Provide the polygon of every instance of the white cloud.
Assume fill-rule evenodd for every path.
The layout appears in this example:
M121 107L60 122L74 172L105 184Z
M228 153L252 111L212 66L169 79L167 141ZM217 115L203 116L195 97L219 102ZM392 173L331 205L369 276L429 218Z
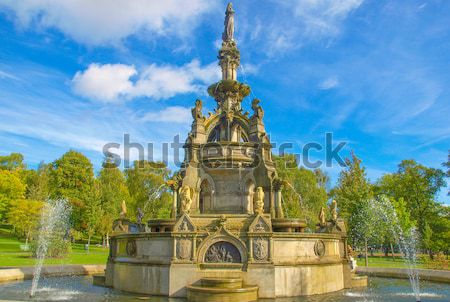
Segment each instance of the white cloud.
M339 81L337 77L335 76L333 76L326 79L319 84L319 88L323 90L326 90L334 88L338 86L339 85Z
M253 8L247 8L248 14L252 14L252 18L247 18L239 19L237 34L238 40L242 46L252 49L262 49L269 58L301 47L306 44L317 41L333 38L339 36L350 14L359 8L365 0L285 0L283 1L273 1L269 2L270 8L263 10L259 10L254 15Z
M18 23L24 27L32 27L55 28L78 42L90 45L116 44L125 38L141 31L147 31L149 37L153 34L160 35L172 34L182 36L189 34L199 20L199 16L208 11L217 4L212 1L202 0L191 0L187 2L182 2L175 0L153 1L141 0L113 0L66 0L62 1L46 0L34 0L30 1L20 0L7 0L0 4L0 9L7 9L14 12Z
M185 124L192 120L191 113L191 109L179 106L171 106L155 112L150 112L145 115L142 119L142 121L159 122L163 122L180 123Z
M12 74L11 73L0 70L0 79L18 80L19 80L19 78Z
M240 69L244 75L253 75L258 73L259 69L260 66L253 64L247 63L243 63L245 64L241 64Z
M87 70L82 72L80 71L76 73L73 79L73 83L75 92L82 96L95 98L101 100L113 100L130 92L133 88L133 84L129 78L137 73L134 67L122 64L107 64L103 65L95 64L90 64Z
M294 3L294 14L303 22L306 27L306 31L311 35L333 35L339 33L339 22L347 17L347 15L357 8L362 4L363 0L300 0Z
M77 72L73 79L73 84L75 92L82 96L108 102L115 101L119 99L130 99L140 97L146 97L156 99L165 99L170 98L178 94L193 93L203 93L207 85L212 83L220 78L220 70L215 62L205 66L201 66L199 60L194 60L189 63L182 66L164 65L160 66L152 64L145 68L141 73L137 73L136 69L132 66L120 64L108 64L104 65L94 64L89 65L87 70ZM137 76L136 80L132 82L131 76Z

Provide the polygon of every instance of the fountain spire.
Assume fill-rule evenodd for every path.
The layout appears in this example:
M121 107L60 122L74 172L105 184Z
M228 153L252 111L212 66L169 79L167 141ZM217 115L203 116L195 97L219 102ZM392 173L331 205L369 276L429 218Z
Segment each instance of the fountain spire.
M222 46L219 52L218 58L222 71L222 80L237 80L237 69L240 64L240 54L234 39L234 16L235 12L233 9L231 1L227 6L225 13L224 27L224 31L222 35Z
M240 54L234 36L234 16L235 12L231 3L229 3L225 11L224 30L222 34L222 45L218 53L219 65L222 71L222 77L220 81L211 85L208 89L208 94L213 97L217 102L217 111L224 115L225 119L228 123L227 129L233 120L235 113L241 111L241 102L250 92L249 86L237 81L237 70L240 65ZM227 133L223 138L225 140L229 140L231 139Z

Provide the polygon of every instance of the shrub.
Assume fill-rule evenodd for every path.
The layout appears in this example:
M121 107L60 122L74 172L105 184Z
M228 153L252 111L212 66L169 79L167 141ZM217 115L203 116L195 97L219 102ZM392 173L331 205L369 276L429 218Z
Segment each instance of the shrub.
M49 245L47 250L46 257L53 258L62 258L68 255L71 251L71 245L70 241L62 238L57 237L53 237ZM31 249L33 257L37 257L38 242L34 241L31 245Z

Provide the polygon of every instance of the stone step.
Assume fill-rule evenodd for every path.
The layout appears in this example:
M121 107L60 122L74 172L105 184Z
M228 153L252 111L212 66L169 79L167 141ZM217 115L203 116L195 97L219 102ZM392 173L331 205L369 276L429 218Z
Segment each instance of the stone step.
M213 288L224 288L235 289L242 288L243 282L241 278L223 278L209 277L207 278L202 278L200 281L202 287Z
M106 278L104 274L100 275L101 274L97 275L93 275L93 285L98 286L106 287L105 286L105 282Z
M351 283L352 288L359 287L367 287L368 285L368 277L366 276L357 275L353 273L352 272Z
M189 302L245 302L256 301L258 298L258 286L246 286L239 288L220 288L210 287L196 286L190 285L192 286L187 286L187 298Z

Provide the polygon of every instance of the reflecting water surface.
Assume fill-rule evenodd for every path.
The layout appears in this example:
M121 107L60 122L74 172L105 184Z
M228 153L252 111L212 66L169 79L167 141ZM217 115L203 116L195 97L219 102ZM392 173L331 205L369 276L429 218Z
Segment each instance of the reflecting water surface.
M143 295L136 295L124 293L116 290L106 288L98 287L92 285L92 277L81 277L76 276L70 277L46 278L42 280L34 298L29 297L31 285L31 281L7 283L0 284L0 300L19 301L100 301L108 302L117 301L141 301L168 302L187 301L184 299L171 299L160 297L150 297ZM370 278L370 287L366 288L346 290L329 294L306 297L267 299L260 300L262 302L364 302L415 302L415 298L413 294L408 280L379 278ZM421 281L421 301L440 302L450 302L450 284L433 283Z

